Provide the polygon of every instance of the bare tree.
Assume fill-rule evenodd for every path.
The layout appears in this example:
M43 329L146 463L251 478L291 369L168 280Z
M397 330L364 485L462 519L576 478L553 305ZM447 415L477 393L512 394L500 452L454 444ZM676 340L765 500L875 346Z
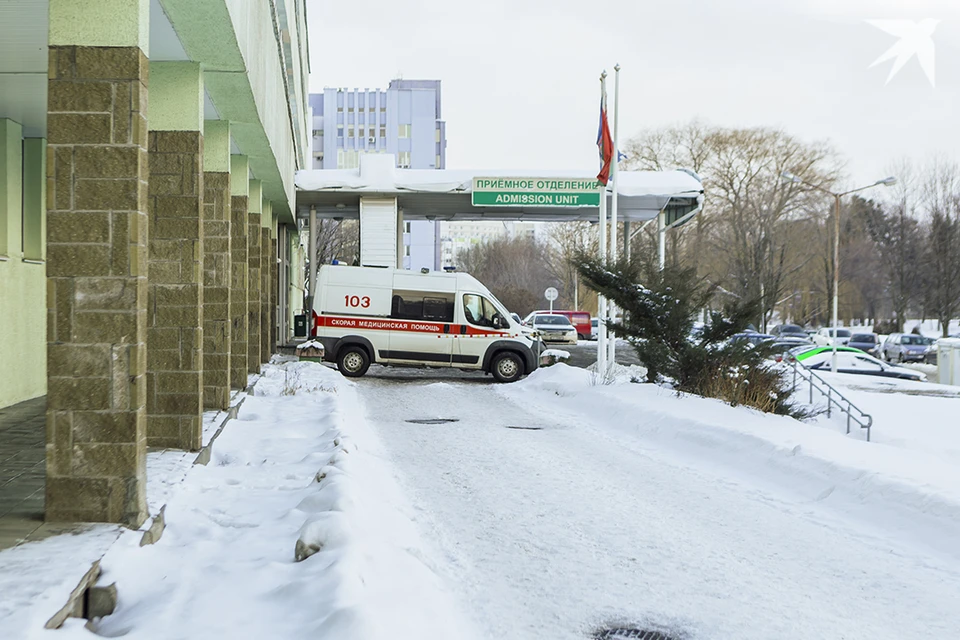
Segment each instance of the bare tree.
M805 143L781 131L762 128L730 129L714 127L695 121L689 125L647 132L630 142L626 147L631 168L655 170L683 167L696 171L703 181L705 194L703 210L694 222L669 233L670 262L694 267L697 272L736 296L762 299L762 312L755 322L765 327L775 308L788 301L796 305L795 298L811 288L792 280L811 263L812 258L804 242L789 241L796 235L799 221L821 217L829 208L823 196L814 190L783 185L779 175L784 171L791 171L811 183L830 187L837 179L839 171L833 150L826 143ZM649 252L656 246L655 230L649 228L638 241L639 252Z
M919 186L918 173L909 161L899 163L894 174L898 177L892 204L884 209L878 209L868 213L867 229L880 255L887 286L887 293L894 314L897 332L902 330L910 303L916 298L919 282L919 263L921 251L921 236L916 213Z
M556 287L560 284L551 271L548 261L548 249L546 245L526 236L509 237L501 236L470 247L458 255L459 270L472 274L484 283L510 311L523 315L543 307L543 293L546 288L552 286ZM570 304L567 299L561 297L560 304Z
M716 252L733 291L747 299L758 298L762 301L760 324L766 328L769 318L786 289L786 279L803 265L804 259L788 241L788 231L792 223L807 217L824 203L822 196L808 189L784 184L779 176L788 170L811 184L832 184L838 178L833 151L824 143L807 144L781 131L758 128L719 132L715 139L717 157L711 168L714 212L720 219L713 237Z
M359 264L359 222L354 220L317 219L317 246L316 259L318 265L329 264L334 258L350 264Z
M922 188L923 206L928 216L923 255L923 275L924 291L931 308L939 320L943 336L947 337L950 321L960 313L960 170L955 164L936 159L931 165Z

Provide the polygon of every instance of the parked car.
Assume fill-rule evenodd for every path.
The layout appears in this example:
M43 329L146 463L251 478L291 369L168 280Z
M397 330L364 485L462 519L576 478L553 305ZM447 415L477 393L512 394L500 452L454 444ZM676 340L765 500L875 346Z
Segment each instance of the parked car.
M921 372L897 366L893 366L873 357L858 349L846 347L837 350L837 373L877 376L918 381L926 381L926 376ZM831 371L832 365L833 349L829 347L819 347L799 354L796 358L798 363L810 369L818 371Z
M544 343L550 342L572 344L576 344L578 340L578 332L566 316L558 314L540 313L533 312L524 320L524 324L538 331Z
M591 332L591 318L589 313L583 311L567 310L537 310L528 315L528 318L536 314L549 314L565 316L576 330L579 339L586 340L590 338Z
M928 338L919 335L898 333L893 333L888 336L881 349L881 357L888 362L923 362L929 345Z
M808 336L806 331L798 325L790 324L781 324L774 327L770 332L771 334L778 338L795 337L807 340Z
M594 316L591 320L591 327L590 340L598 340L598 335L599 319Z
M782 361L783 357L789 352L795 349L810 348L817 346L809 340L799 338L789 337L790 338L777 339L768 345L772 358L778 362Z
M832 345L835 340L838 345L847 345L851 336L851 330L844 328L825 328L818 329L812 340L819 345Z
M767 342L772 341L776 338L772 335L748 331L733 335L731 338L731 342L745 342L755 346Z
M853 333L847 345L847 346L860 349L869 354L876 357L880 355L880 343L877 335L873 333Z
M938 365L938 340L931 340L931 344L928 345L924 353L923 363L929 364Z

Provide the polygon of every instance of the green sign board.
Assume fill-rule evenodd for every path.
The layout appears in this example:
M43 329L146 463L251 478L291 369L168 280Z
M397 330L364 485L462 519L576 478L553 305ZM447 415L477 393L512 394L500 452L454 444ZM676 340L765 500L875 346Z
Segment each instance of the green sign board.
M473 179L472 198L472 206L535 207L599 207L601 184L594 179L568 178L483 178L479 177Z

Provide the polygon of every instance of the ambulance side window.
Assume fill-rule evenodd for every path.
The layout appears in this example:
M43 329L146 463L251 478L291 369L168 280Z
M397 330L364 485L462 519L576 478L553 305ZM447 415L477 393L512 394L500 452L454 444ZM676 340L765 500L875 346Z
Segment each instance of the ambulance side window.
M424 298L423 303L423 311L422 318L425 320L431 320L441 322L453 322L453 304L442 298Z
M437 322L453 322L453 302L442 298L418 297L406 297L399 295L393 295L391 317L396 319L413 320L427 320Z

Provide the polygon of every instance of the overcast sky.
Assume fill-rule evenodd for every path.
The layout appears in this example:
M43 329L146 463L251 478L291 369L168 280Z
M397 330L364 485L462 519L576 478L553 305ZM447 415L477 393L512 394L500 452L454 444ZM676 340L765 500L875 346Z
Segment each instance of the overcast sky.
M347 5L308 0L313 92L328 86L383 88L395 77L442 80L442 115L447 123L447 168L590 169L597 165L596 138L600 71L621 64L620 140L644 130L699 119L722 126L776 126L807 140L830 140L846 162L852 183L882 178L898 158L924 159L938 153L960 160L960 0L611 0L604 2L573 0L368 0ZM886 85L893 60L869 69L898 39L865 22L869 19L920 19L940 18L935 34L936 86L932 87L915 57Z

